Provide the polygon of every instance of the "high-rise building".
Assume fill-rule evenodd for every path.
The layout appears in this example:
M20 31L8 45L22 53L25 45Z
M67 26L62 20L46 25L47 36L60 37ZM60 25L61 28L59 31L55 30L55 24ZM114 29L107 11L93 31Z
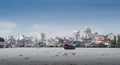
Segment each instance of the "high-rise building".
M80 39L80 32L81 31L78 30L74 31L73 37L74 41L79 41Z
M38 40L43 41L45 40L45 34L44 33L40 33L39 35L38 33Z

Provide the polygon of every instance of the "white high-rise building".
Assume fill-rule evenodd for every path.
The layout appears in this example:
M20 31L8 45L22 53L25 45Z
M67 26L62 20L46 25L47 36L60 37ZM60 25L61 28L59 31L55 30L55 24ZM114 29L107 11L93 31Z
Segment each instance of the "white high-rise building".
M83 38L91 38L92 37L92 33L90 28L87 26L86 26L83 32Z
M75 31L74 32L73 37L74 41L80 41L80 32L81 31L77 30Z
M38 33L38 40L43 41L45 40L45 34L44 33L40 33L39 35Z

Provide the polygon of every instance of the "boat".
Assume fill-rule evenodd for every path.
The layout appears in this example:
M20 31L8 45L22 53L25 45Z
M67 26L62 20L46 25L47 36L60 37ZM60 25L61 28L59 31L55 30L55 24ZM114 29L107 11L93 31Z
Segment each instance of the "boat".
M64 44L64 49L68 50L66 49L70 50L68 49L74 50L75 48L76 47L71 44Z
M66 49L70 49L74 50L75 48L75 47L72 42L66 41L63 46L65 50Z

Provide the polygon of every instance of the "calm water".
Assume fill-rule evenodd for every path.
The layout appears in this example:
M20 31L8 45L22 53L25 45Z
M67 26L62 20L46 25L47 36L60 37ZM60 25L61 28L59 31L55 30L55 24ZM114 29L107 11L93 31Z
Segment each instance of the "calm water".
M55 65L53 64L60 65L72 65L70 64L77 65L88 65L86 64L95 65L118 65L120 64L119 59L120 61L120 49L118 48L77 48L74 50L65 50L62 48L3 48L1 49L0 50L0 65L46 65L44 64L49 65Z

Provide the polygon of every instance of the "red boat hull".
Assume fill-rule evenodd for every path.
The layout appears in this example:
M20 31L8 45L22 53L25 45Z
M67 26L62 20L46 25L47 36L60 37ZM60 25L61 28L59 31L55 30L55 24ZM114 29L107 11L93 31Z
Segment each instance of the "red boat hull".
M65 44L64 47L64 49L75 49L75 46Z

